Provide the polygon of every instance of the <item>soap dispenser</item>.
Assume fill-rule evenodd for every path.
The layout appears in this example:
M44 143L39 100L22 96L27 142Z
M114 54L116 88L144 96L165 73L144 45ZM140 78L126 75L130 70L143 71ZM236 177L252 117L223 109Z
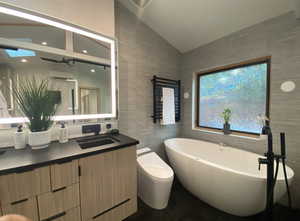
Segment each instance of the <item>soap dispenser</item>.
M63 122L62 121L61 126L59 129L59 143L64 143L68 142L68 130L65 125L65 122Z
M14 145L15 149L22 149L26 147L26 135L24 131L23 130L23 125L19 125L17 131L16 133L15 131L14 141Z

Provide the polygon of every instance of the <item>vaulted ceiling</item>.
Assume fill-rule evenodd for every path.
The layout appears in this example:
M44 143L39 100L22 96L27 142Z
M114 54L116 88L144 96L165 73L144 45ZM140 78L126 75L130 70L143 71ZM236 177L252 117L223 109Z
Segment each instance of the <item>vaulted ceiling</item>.
M186 52L225 36L229 34L269 19L286 13L294 9L291 0L150 0L149 4L142 8L136 7L132 2L133 0L118 0L126 7L135 14L145 23L181 52ZM134 0L136 2L141 1L145 2L145 0Z

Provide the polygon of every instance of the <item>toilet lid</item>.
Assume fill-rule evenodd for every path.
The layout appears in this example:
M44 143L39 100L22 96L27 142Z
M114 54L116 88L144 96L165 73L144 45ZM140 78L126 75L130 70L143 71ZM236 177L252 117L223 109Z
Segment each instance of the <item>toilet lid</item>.
M163 161L157 154L152 152L141 156L137 159L139 166L144 172L155 178L162 179L168 179L172 178L174 174L172 168Z
M173 176L173 172L169 170L166 168L161 167L157 166L149 165L144 165L143 168L145 171L146 172L156 178L165 179L167 179Z

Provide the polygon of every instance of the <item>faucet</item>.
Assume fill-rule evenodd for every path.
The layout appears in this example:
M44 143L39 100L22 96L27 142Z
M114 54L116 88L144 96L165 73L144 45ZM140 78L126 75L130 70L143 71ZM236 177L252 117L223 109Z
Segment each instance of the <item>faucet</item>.
M284 133L280 133L281 146L281 153L280 155L274 154L273 149L273 138L270 126L268 125L267 125L263 128L265 129L263 134L267 135L268 139L268 147L267 152L263 155L267 158L260 158L258 159L259 167L259 171L261 168L261 164L266 164L267 166L267 179L266 208L265 213L266 219L267 221L271 221L273 220L273 216L274 194L274 190L278 173L279 163L280 160L282 160L285 178L289 201L289 206L291 209L291 200L289 187L287 179L286 171L285 166L285 152L286 154L285 145L285 135ZM274 163L276 160L276 167L275 178L274 175Z

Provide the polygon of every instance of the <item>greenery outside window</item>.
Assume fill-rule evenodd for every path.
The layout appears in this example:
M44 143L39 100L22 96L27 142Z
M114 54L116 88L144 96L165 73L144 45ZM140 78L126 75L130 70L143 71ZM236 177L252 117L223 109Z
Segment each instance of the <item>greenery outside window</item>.
M231 128L233 132L253 134L260 134L262 126L257 119L258 115L269 116L270 65L270 57L265 57L217 68L203 72L197 73L197 106L196 116L197 122L196 121L197 127L218 130L222 130L224 124L221 114L224 109L228 108L232 110Z

